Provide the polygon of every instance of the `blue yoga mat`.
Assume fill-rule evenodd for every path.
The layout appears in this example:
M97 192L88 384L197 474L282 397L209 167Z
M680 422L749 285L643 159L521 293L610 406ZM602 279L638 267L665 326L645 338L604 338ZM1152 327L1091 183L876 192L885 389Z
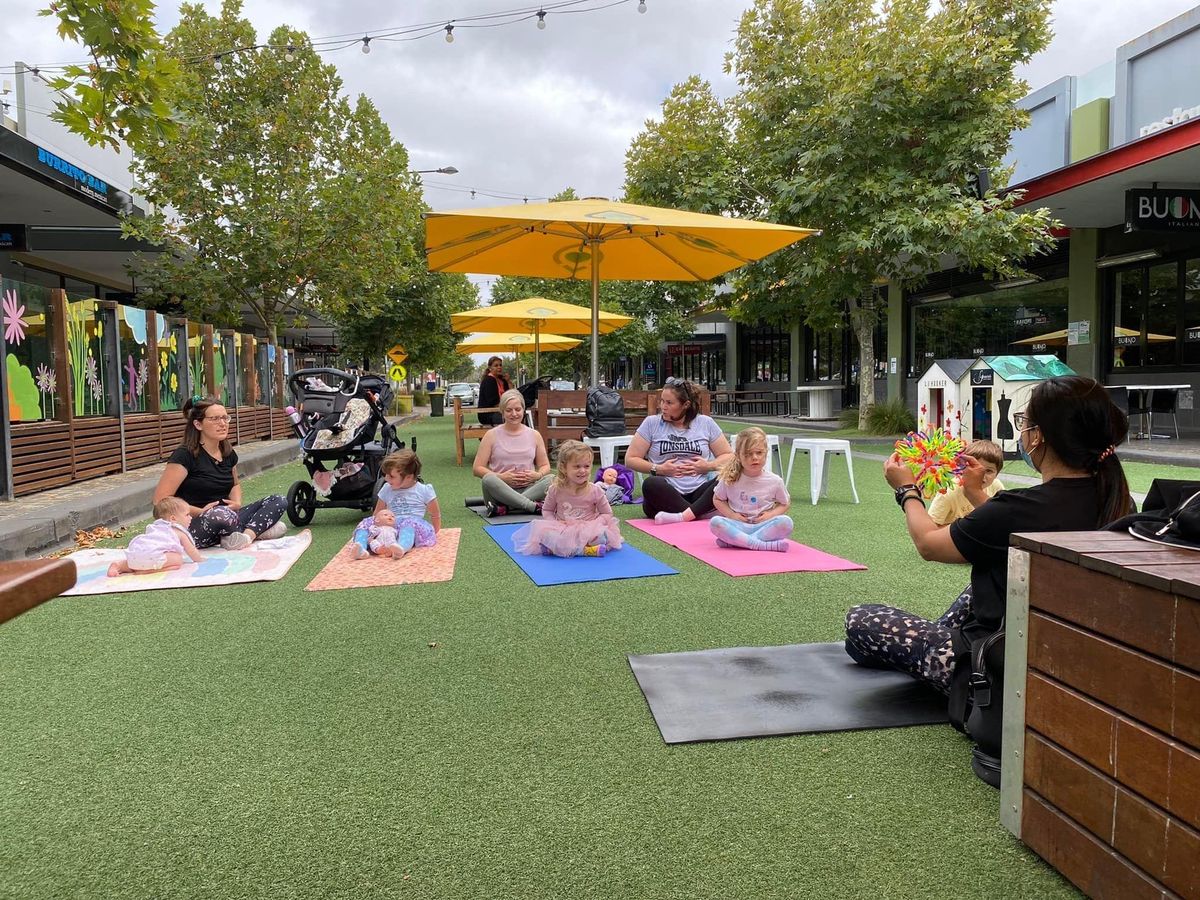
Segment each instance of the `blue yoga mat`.
M484 530L514 562L539 586L679 574L676 570L662 563L627 543L620 550L614 551L602 558L592 557L563 558L550 556L529 556L517 553L513 547L513 535L522 526L518 524L488 526Z

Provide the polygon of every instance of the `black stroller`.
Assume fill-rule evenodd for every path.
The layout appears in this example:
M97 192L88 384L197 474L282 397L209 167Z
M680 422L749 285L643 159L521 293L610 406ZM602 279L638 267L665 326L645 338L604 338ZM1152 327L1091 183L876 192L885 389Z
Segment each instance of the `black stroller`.
M289 488L287 514L293 525L302 526L311 522L316 508L345 508L369 511L374 507L381 462L388 453L405 446L385 416L393 397L392 387L384 376L367 373L356 375L332 368L300 369L290 376L288 384L296 405L291 416L312 481L297 481Z

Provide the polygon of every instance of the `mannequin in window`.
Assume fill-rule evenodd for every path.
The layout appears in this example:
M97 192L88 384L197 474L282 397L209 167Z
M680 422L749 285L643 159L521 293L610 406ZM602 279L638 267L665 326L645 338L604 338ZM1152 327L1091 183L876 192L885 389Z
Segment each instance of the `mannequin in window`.
M997 402L999 413L1000 421L997 428L997 439L1002 441L1013 439L1014 433L1009 414L1009 411L1012 401L1002 393L1000 398Z

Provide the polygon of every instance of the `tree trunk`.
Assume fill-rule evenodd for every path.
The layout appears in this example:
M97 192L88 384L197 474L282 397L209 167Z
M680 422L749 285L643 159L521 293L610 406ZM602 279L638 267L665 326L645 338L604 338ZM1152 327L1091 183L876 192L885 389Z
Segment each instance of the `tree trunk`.
M875 401L874 376L875 363L873 342L875 321L875 310L873 304L867 305L859 298L850 302L850 317L859 352L859 369L858 373L859 391L859 406L858 427L860 431L866 431L869 412Z

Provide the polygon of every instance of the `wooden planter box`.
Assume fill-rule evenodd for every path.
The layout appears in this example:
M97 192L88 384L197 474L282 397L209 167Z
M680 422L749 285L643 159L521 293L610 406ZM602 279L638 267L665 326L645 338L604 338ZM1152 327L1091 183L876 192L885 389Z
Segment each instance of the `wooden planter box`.
M1001 819L1009 829L1088 895L1101 898L1200 898L1200 553L1142 542L1126 534L1086 532L1014 536L1009 562Z

